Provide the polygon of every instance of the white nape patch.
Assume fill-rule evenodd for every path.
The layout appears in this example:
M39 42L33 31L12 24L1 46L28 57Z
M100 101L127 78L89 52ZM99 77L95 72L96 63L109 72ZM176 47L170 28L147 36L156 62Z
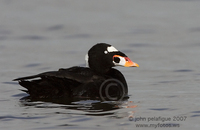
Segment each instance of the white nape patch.
M121 57L117 57L120 59L119 63L117 63L113 61L114 65L117 66L125 66L126 61L125 58Z
M89 65L88 61L89 57L88 54L85 55L86 67L89 67Z
M107 51L110 52L118 52L118 51L115 47L111 46L109 47L107 47Z

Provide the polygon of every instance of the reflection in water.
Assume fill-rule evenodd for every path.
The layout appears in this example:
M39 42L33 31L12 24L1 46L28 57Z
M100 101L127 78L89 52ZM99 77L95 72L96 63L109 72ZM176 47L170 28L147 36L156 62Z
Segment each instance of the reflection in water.
M91 100L85 99L85 100L78 98L68 99L70 98L54 99L34 99L29 96L27 96L20 99L21 104L24 106L33 106L36 108L57 108L74 110L78 110L84 112L83 115L102 116L107 115L111 115L116 118L128 117L132 116L134 112L132 111L127 112L127 111L120 114L115 110L119 109L132 108L138 107L131 101L127 101L129 100L125 99L121 101L107 101ZM75 114L81 114L79 113L72 113Z

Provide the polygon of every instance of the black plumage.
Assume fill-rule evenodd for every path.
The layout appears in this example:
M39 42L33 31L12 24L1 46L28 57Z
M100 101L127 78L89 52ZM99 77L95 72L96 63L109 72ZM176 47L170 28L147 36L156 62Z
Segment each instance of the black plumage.
M114 79L122 83L123 91L123 96L128 95L128 89L126 81L122 73L116 69L112 68L116 65L120 65L121 57L128 57L123 53L116 50L111 45L103 43L99 43L94 46L89 50L88 55L88 61L89 67L81 67L75 66L70 68L64 69L60 69L57 71L53 71L45 72L40 74L14 79L15 81L19 81L19 83L22 87L26 88L25 92L26 92L33 98L70 98L74 97L93 98L100 98L100 91L102 83L109 79ZM112 97L117 97L120 93L121 90L114 86L119 84L114 82L109 88L109 93L105 93ZM138 64L132 62L130 66L134 67L138 67ZM131 62L126 60L125 60L122 62ZM104 92L104 96L106 96L105 94ZM126 63L121 63L124 64Z

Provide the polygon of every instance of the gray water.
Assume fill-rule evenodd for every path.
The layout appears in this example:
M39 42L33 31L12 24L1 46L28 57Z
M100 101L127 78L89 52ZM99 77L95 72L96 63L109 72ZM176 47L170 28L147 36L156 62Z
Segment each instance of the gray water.
M87 0L83 1L61 0L57 1L47 0L39 1L15 0L2 0L0 3L0 100L0 130L57 129L99 129L122 130L145 129L200 129L200 89L199 85L200 81L200 62L199 58L200 52L200 1L196 0L132 0L122 1L118 0L102 1L97 1ZM107 110L109 103L89 100L74 102L70 105L39 101L31 102L20 100L23 97L28 95L21 91L21 87L16 83L11 80L21 76L27 76L47 71L56 70L60 68L67 68L76 65L82 66L85 64L84 57L90 47L99 42L104 42L109 43L128 55L130 59L139 64L140 68L130 68L116 67L125 75L129 88L129 99ZM142 128L136 128L138 124L148 125L148 127Z

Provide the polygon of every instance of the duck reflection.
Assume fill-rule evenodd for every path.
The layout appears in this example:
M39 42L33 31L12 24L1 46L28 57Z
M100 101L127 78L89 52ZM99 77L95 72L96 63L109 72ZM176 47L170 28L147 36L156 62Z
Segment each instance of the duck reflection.
M115 118L117 111L115 111L119 109L134 108L138 106L136 105L132 101L128 101L127 97L120 101L106 101L94 100L88 99L78 98L68 99L70 98L62 99L38 99L28 96L21 98L20 101L22 106L29 106L37 108L58 108L70 110L77 110L85 112L84 115L102 116L107 115L113 115ZM127 113L129 113L128 117L129 116L133 114L133 112L132 110L130 115L130 111L125 113L127 117Z

